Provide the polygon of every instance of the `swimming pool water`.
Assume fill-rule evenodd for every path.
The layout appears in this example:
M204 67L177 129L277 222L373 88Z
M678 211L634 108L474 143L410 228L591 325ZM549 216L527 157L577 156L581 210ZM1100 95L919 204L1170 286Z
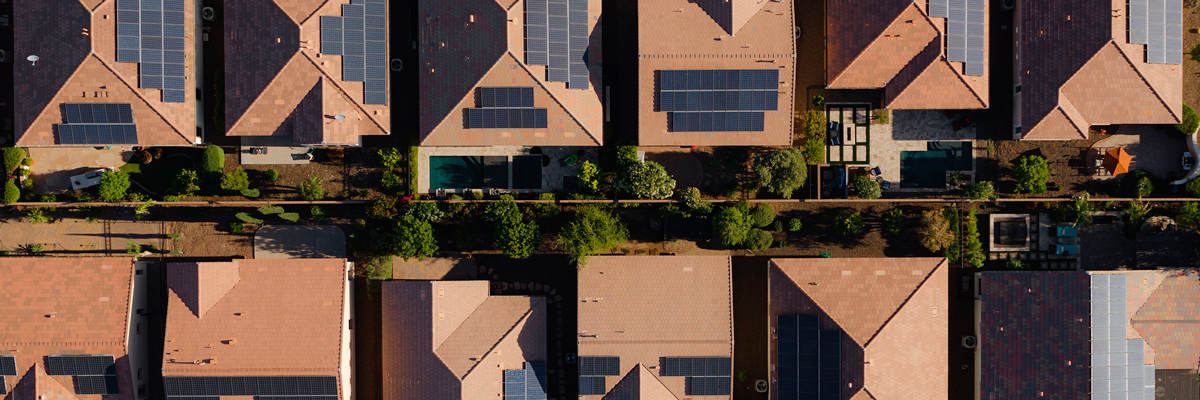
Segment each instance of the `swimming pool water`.
M450 189L483 188L484 170L483 157L475 156L430 156L430 189L441 188Z
M972 169L972 153L971 142L959 141L952 142L928 142L927 151L904 151L901 155L900 188L945 188L945 171L960 171Z

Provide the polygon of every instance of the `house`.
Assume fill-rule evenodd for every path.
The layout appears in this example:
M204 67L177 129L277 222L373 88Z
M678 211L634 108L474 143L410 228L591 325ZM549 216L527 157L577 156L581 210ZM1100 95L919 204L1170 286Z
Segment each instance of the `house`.
M603 142L603 116L601 70L600 0L465 0L461 1L419 0L418 7L419 34L417 40L420 60L420 145L438 147L525 146L600 146Z
M360 145L362 136L390 134L391 128L388 46L388 0L307 2L276 0L245 0L227 3L223 8L225 59L224 78L224 128L227 136L271 137L279 143L301 146L324 145Z
M985 272L977 274L976 307L978 347L975 367L979 390L977 399L1002 398L1029 398L1094 399L1105 398L1155 399L1159 392L1183 390L1196 394L1195 371L1200 363L1200 346L1195 339L1200 332L1194 301L1200 297L1200 280L1194 270L1141 270L1135 271L1051 272ZM1164 377L1186 375L1189 382L1180 385ZM1177 392L1168 396L1182 396Z
M769 1L751 0L710 1L661 0L638 2L638 142L642 146L788 146L792 144L794 83L796 62L795 25L792 0Z
M875 1L854 1L826 0L826 82L829 89L882 89L882 106L893 109L983 109L989 106L989 17L987 0L952 1L944 0L916 1L895 0Z
M385 400L414 399L481 399L514 398L545 399L547 395L546 298L539 296L491 296L489 281L391 281L382 283L383 396Z
M17 146L187 146L200 141L197 117L197 58L195 40L197 7L193 0L156 0L143 3L136 0L40 0L13 3L13 66L14 108L15 142Z
M185 400L197 397L254 396L261 398L279 398L271 396L304 396L311 399L350 400L353 386L352 362L353 295L349 279L350 264L343 259L240 259L227 262L175 263L167 264L167 313L162 371L167 400Z
M680 399L686 398L730 399L732 388L733 325L731 264L729 256L597 256L589 259L587 266L578 272L578 367L580 399L629 398Z
M5 257L0 262L0 320L0 398L13 399L132 400L149 398L150 371L147 359L149 322L146 315L145 263L126 257L88 258L62 257Z
M944 258L856 258L844 259L798 258L794 259L771 259L769 269L769 322L772 334L769 354L771 366L770 400L803 399L948 399L949 266Z
M1087 0L1064 2L1017 0L1014 18L1014 139L1055 140L1087 139L1090 127L1120 124L1175 124L1181 121L1183 80L1182 7L1180 2L1157 2L1158 10L1149 10L1147 2L1116 0Z

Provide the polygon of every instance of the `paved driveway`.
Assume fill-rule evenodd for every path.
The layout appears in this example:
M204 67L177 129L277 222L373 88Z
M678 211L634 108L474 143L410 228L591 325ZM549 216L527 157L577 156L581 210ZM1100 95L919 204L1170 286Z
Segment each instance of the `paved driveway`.
M254 258L259 259L321 258L346 258L346 239L344 233L339 227L327 225L268 225L257 230L254 240Z

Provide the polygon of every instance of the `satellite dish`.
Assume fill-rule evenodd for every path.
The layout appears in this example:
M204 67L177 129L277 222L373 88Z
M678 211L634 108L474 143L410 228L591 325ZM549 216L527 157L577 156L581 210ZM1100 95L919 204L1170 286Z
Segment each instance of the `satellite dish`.
M334 116L335 119L339 120L343 120L347 117L343 114L338 114Z
M27 60L33 63L33 65L36 65L36 62L40 60L40 57L39 57L35 55L31 55L27 57Z

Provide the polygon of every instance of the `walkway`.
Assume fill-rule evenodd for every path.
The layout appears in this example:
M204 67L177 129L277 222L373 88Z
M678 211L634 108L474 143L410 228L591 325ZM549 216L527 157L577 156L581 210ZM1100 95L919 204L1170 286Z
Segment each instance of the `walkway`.
M256 232L254 242L254 258L260 259L319 258L346 258L346 238L340 227L328 225L269 225L261 228Z

